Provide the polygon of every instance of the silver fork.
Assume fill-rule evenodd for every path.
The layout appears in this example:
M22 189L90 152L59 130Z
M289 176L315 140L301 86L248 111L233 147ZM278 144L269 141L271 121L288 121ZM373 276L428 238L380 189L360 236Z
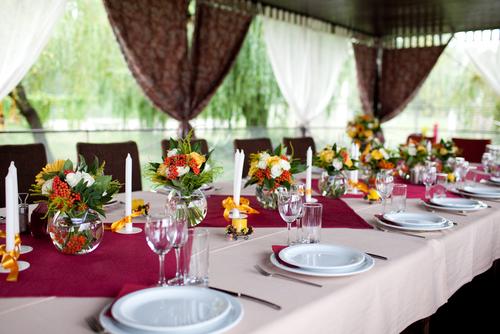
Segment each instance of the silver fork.
M108 333L95 316L90 316L85 319L85 320L87 324L94 333L102 334L106 334Z
M272 273L267 271L258 265L254 266L257 271L264 276L280 278L302 283L317 287L322 287L322 285L315 283L303 280L293 277L285 275L278 273Z

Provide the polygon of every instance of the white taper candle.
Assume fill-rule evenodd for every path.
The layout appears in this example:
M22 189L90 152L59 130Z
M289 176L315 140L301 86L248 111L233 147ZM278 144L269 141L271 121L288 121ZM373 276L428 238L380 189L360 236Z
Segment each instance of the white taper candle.
M129 153L126 158L125 171L125 216L131 215L132 213L132 159ZM127 231L132 231L133 228L132 223L127 223L125 227Z
M14 204L14 230L16 235L19 234L20 227L19 224L19 203L18 199L19 197L18 190L18 186L17 169L13 160L11 163L9 167L9 173L12 175L13 189L11 196L12 196L12 200Z
M306 174L306 191L305 189L306 195L306 202L310 202L312 197L312 188L311 184L312 180L312 151L311 147L308 147L307 152L307 157L306 161L307 165Z
M14 189L13 188L13 179L10 170L5 179L5 190L6 212L6 251L9 252L14 250L15 242L15 219L14 217L15 213L14 211L15 205L12 194Z

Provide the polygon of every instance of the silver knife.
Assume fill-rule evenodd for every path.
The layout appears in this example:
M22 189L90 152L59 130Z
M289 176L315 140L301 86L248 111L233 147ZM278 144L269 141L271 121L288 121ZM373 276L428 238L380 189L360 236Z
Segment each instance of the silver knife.
M281 310L281 306L278 305L268 301L255 297L242 293L214 287L208 287L211 289L221 292L226 293L233 296L243 298L254 301L254 302L258 302L265 305L270 307L276 310Z

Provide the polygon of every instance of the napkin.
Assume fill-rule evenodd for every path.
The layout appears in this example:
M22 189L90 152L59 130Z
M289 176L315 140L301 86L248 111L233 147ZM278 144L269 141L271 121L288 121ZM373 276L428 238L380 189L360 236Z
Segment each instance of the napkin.
M133 292L144 289L148 288L150 286L135 284L125 284L121 289L118 294L115 298L113 302L108 309L105 315L111 318L113 318L111 311L113 305L117 300L126 295Z
M288 247L289 246L281 245L272 245L272 249L275 256L279 263L288 267L293 268L298 268L300 267L289 264L281 259L279 256L279 252L284 249Z

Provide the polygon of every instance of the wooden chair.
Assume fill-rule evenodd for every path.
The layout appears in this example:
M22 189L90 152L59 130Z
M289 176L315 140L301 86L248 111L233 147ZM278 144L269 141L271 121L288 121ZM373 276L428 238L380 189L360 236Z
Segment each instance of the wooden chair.
M28 193L31 186L35 181L35 177L47 163L46 151L44 146L41 142L36 144L16 145L0 145L0 207L5 207L5 177L7 174L11 162L13 160L17 169L18 187L18 193ZM30 203L37 199L30 196L27 201Z
M292 147L293 149L293 157L300 160L301 162L305 164L307 159L307 151L308 147L311 147L313 155L313 157L316 153L316 149L314 139L311 137L295 137L297 138L283 137L283 144L287 150L287 154L292 154Z
M486 151L486 146L491 143L491 139L476 139L456 138L452 138L452 140L457 147L458 147L461 152L461 156L465 158L468 162L480 163L482 158L483 153Z
M271 140L268 138L257 138L253 139L234 139L234 148L235 150L239 149L244 151L245 155L243 170L243 175L244 177L248 175L250 165L249 161L250 155L263 151L267 151L271 152L273 150Z
M208 142L204 139L192 139L191 142L191 146L198 144L200 148L201 153L205 155L209 153ZM164 138L161 142L162 151L162 155L165 155L165 152L170 149L169 140Z
M122 185L120 192L125 192L125 160L128 154L130 154L132 161L132 191L138 191L142 190L141 172L139 156L137 145L134 141L126 141L128 142L106 143L77 143L77 153L85 158L86 162L91 163L96 156L101 163L105 161L104 173L108 175L112 175L113 179L117 179Z
M411 141L419 143L420 142L423 140L427 140L431 141L432 145L436 143L436 137L425 137L420 133L411 133L407 138L407 144L411 143L409 142Z

